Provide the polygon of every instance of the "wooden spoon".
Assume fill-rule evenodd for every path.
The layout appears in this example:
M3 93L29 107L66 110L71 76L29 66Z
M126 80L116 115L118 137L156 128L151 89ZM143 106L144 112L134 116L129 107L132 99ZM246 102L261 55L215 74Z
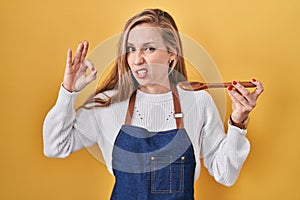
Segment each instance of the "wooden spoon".
M214 88L227 88L228 86L232 86L232 84L231 82L217 83L211 83L193 82L179 82L178 84L182 89L191 91L195 91L207 89ZM245 87L247 88L256 87L256 85L251 82L243 81L239 82L241 84Z

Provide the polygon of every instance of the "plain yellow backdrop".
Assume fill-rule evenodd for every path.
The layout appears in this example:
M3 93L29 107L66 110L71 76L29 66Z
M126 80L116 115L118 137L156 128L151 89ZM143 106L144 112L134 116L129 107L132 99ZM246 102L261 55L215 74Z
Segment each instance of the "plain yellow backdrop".
M237 182L233 187L226 187L216 183L203 167L200 179L195 183L196 199L217 200L254 200L277 199L300 200L299 186L300 174L300 151L299 110L300 94L297 85L300 69L300 1L296 0L277 1L271 0L230 0L224 1L208 0L118 0L85 0L50 1L34 0L1 0L0 5L1 26L0 49L1 62L0 135L0 199L7 200L27 199L34 200L82 200L103 200L108 199L112 189L114 179L107 171L104 165L99 162L85 149L73 154L68 159L50 159L43 156L42 126L45 115L55 102L64 71L66 51L69 47L74 49L79 41L86 39L90 41L91 49L111 36L120 32L126 20L144 8L161 8L169 12L175 19L181 32L191 37L207 50L216 64L224 80L247 80L255 77L263 82L265 90L251 116L248 132L248 137L251 142L251 152L244 166ZM230 103L228 102L227 117L230 112Z

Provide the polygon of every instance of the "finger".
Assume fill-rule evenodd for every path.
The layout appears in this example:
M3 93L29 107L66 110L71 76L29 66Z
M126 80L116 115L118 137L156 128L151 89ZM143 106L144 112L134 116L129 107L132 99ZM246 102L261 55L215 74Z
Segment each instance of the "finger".
M79 68L78 72L81 74L85 74L87 70L88 66L84 63L82 63Z
M253 79L252 78L252 83L256 85L257 86L254 92L252 93L255 99L257 99L261 94L264 90L264 88L260 81Z
M238 96L233 94L237 93L238 95L238 92L233 90L231 85L230 87L229 85L228 90L228 94L230 97L232 101L232 103L233 103L237 105L242 105L238 99L235 97Z
M95 80L97 76L95 75L97 75L97 71L94 66L92 62L89 60L87 60L84 62L87 67L91 70L91 72L86 78L87 83L89 83L94 80Z
M97 78L97 70L95 70L91 72L86 78L86 82L89 83Z
M93 64L90 60L87 60L83 63L92 71L96 70L95 69L94 65Z
M76 66L80 61L82 53L83 48L83 44L80 42L77 48L77 49L74 59L73 65Z
M237 91L242 95L240 96L244 96L249 102L254 100L253 99L253 98L250 92L241 84L237 81L233 81L232 84Z
M232 101L232 103L236 104L237 106L238 104L241 105L239 101L234 97L236 96L233 96L232 88L230 85L228 88L228 94Z
M72 50L69 48L67 52L66 67L70 67L72 63Z
M83 49L80 62L83 62L87 54L89 45L88 41L84 41L83 45Z
M234 103L242 105L247 111L251 111L255 106L255 102L249 102L246 98L236 91L234 90L229 90L228 92L231 97L233 97L232 99Z
M94 66L93 65L90 61L87 60L83 62L80 66L79 72L84 73L86 72L87 68L90 68L91 71L94 70Z

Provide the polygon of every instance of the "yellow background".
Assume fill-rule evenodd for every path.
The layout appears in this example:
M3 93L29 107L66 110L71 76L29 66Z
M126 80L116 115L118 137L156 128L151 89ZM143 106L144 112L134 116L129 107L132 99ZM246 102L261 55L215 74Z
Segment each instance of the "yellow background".
M113 178L106 170L104 166L91 156L88 151L82 150L65 159L50 159L43 156L42 125L45 115L55 102L64 71L66 50L70 47L74 49L79 41L86 39L90 41L91 49L109 37L120 32L126 20L144 8L155 7L164 9L173 15L181 32L193 38L207 50L217 65L224 80L246 80L255 77L263 82L265 90L252 114L248 132L248 136L252 146L251 152L235 185L229 188L218 184L203 169L200 179L196 184L196 199L241 200L253 200L278 199L299 200L300 160L299 104L300 96L296 83L300 70L300 0L279 1L269 0L229 0L225 1L183 0L117 0L104 1L98 0L74 1L10 0L1 0L0 6L1 26L0 39L1 73L0 124L1 135L0 144L0 199L7 200L17 199L70 200L85 199L89 200L108 199L113 185ZM230 111L228 103L227 116Z

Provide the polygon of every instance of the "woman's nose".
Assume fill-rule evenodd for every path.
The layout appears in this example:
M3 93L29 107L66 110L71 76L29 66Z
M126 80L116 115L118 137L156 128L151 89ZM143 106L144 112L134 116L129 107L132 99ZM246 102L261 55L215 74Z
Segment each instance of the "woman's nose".
M144 63L144 59L143 55L142 50L137 50L135 54L134 63L136 65L140 65Z

